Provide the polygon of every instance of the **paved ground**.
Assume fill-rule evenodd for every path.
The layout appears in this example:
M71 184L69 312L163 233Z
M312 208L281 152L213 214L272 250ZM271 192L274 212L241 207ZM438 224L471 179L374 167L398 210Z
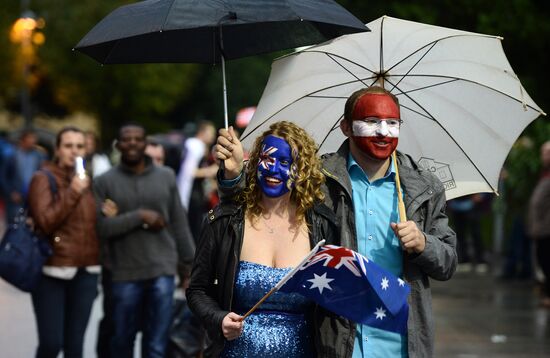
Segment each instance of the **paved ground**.
M528 282L494 280L489 274L459 273L449 282L433 282L433 307L436 319L437 330L436 337L436 357L474 358L479 357L550 357L550 311L538 307L533 284ZM36 336L31 304L29 296L0 281L0 358L19 358L32 357L36 346ZM100 316L100 298L95 304L86 336L85 349L85 358L95 357L94 348L98 320Z
M494 279L490 274L480 275L472 273L458 273L449 282L437 282L433 284L433 308L436 318L437 329L436 338L436 357L454 357L465 358L488 357L550 357L550 310L539 307L536 290L532 282L520 281L502 281Z

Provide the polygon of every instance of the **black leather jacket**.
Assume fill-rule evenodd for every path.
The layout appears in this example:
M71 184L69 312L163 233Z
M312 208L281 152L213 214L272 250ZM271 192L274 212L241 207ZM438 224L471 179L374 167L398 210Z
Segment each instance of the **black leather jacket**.
M189 287L186 292L189 305L191 309L201 320L207 331L207 347L204 353L204 357L218 357L223 350L225 339L222 334L221 325L223 318L231 311L236 270L240 259L244 230L244 214L241 208L231 203L225 203L210 211L202 231L196 252ZM311 247L324 238L327 244L337 244L338 225L334 213L324 205L317 205L306 213L306 220L311 229L310 240ZM325 336L318 332L319 328L326 325L325 321L334 319L339 320L343 319L328 312L317 306L308 318L312 320L310 325L314 331L315 345L318 353L325 351L320 337Z

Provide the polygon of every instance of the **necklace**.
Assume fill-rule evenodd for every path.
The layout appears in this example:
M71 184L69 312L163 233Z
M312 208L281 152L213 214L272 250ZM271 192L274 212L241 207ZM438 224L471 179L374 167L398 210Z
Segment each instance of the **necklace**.
M269 234L274 234L274 228L269 226L264 218L263 220L262 220L264 224L267 229Z

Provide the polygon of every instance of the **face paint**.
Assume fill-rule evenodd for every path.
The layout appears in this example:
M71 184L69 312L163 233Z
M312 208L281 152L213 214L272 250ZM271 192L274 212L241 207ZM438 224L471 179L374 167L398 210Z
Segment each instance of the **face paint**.
M290 191L294 186L294 182L291 173L291 168L293 168L293 162L290 145L284 139L270 135L265 137L261 145L260 157L258 162L257 175L258 181L263 193L269 197L278 197L283 195Z
M352 114L352 139L359 148L368 155L377 159L384 160L388 158L397 147L399 134L400 120L400 112L398 106L388 94L379 94L369 93L360 97L357 102Z

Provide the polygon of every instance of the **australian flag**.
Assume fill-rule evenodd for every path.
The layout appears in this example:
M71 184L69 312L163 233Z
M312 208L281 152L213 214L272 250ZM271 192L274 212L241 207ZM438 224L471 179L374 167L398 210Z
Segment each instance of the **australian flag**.
M356 252L343 247L331 245L315 247L308 259L304 261L277 284L282 292L296 292L316 302L323 307L350 320L377 328L406 335L407 329L408 310L407 297L410 291L409 285L402 280Z

